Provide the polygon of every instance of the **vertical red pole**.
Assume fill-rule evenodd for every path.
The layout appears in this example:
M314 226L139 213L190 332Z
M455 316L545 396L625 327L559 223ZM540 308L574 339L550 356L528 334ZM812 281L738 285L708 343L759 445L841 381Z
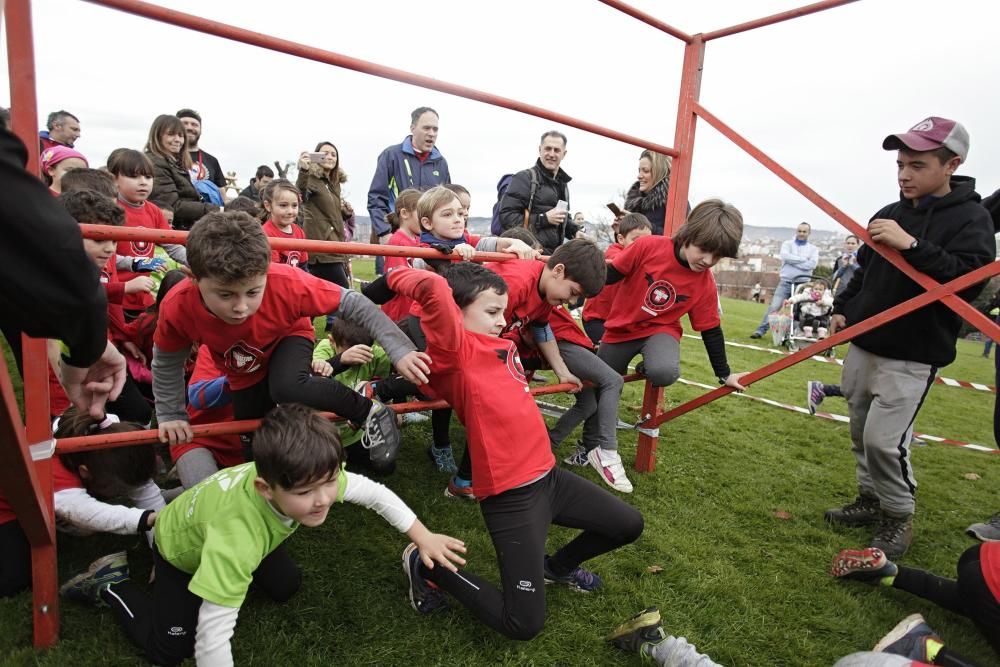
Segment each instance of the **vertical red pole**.
M667 204L667 213L664 228L664 235L672 235L686 218L695 137L696 121L693 104L699 100L705 47L700 35L695 35L685 48L674 145L680 154L673 161ZM651 472L655 467L659 428L639 429L635 468L638 472ZM641 420L656 419L662 412L663 388L654 387L647 379L645 383Z
M28 151L28 169L37 175L39 170L39 142L37 134L37 104L30 0L7 0L5 14L11 96L11 114L13 130L23 141ZM33 588L34 645L41 648L51 646L57 641L59 629L55 540L54 530L25 530L31 544ZM48 417L48 386L46 341L23 337L25 415L27 442L33 444L49 442L52 437ZM51 452L42 445L35 449L41 451L34 465L39 499L43 502L42 512L49 517L48 526L53 526L51 471Z

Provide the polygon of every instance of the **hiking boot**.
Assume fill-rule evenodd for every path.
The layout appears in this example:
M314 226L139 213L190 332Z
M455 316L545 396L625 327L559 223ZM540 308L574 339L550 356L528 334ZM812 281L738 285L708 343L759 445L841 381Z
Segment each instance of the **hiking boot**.
M643 648L660 642L667 637L662 627L660 613L657 607L649 607L635 615L614 629L605 639L616 647L626 652L643 654L649 652Z
M824 513L824 517L827 522L853 527L872 525L880 522L880 503L878 497L861 494L853 502L842 507L828 510Z
M873 651L895 654L923 663L930 663L933 659L928 655L933 647L939 649L944 644L920 614L912 614L901 621L874 646Z
M807 381L807 404L810 414L815 414L817 407L821 404L825 397L825 394L823 390L823 383L818 381Z
M408 593L411 605L418 613L426 615L447 607L448 605L443 593L432 583L426 580L420 573L420 555L416 544L410 543L404 550L402 554L402 566L408 580Z
M453 451L450 445L440 447L432 446L428 449L428 453L435 466L439 472L447 473L453 475L457 472L458 468L453 455Z
M870 547L862 550L843 549L834 559L829 573L835 577L856 580L871 583L876 583L884 577L895 576L898 572L898 568L892 561L888 560L883 552L879 549Z
M582 443L578 443L573 452L563 460L564 463L571 466L585 466L589 465L588 453L586 448Z
M632 493L634 487L626 475L621 458L617 450L605 450L598 447L587 452L587 459L590 465L596 470L603 481L617 491L624 493Z
M384 404L377 400L372 400L372 408L363 426L361 445L369 451L369 457L373 462L384 465L395 461L401 444L401 434L393 411Z
M121 551L100 558L92 562L86 571L70 579L60 587L59 592L65 598L79 602L94 604L102 604L101 593L111 585L125 582L129 580L129 569L126 551Z
M450 480L443 494L447 497L459 498L467 500L475 501L476 499L473 493L471 480L462 479L458 475L454 475Z
M596 574L581 567L576 568L566 575L556 575L550 569L549 564L550 558L547 554L543 563L543 570L544 580L546 584L562 584L577 592L590 592L602 586L603 582L601 578Z
M993 542L1000 541L1000 512L998 512L984 522L973 524L966 529L967 534L983 542Z
M870 546L881 550L889 560L895 560L904 555L911 543L913 530L912 525L913 514L898 517L883 512Z

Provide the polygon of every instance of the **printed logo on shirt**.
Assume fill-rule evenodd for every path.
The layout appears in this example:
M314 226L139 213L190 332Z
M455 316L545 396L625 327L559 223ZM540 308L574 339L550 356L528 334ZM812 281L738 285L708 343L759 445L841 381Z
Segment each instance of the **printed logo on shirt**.
M500 336L503 337L507 334L513 332L519 332L523 330L528 323L528 321L516 313L512 313L511 320L501 331Z
M512 377L527 386L527 380L522 363L515 346L511 343L509 348L495 350L499 359L504 362Z
M296 267L300 265L301 259L301 253L296 250L290 250L285 253L285 263L292 266Z
M654 280L650 274L646 274L646 278L649 285L641 309L653 316L655 316L668 310L678 301L676 290L672 284L665 280Z
M183 627L179 626L171 626L167 632L168 635L173 636L187 636L187 631Z
M149 256L153 245L152 242L135 240L130 243L131 249L131 254L134 256Z
M252 373L260 369L262 365L263 352L241 340L229 348L224 355L224 362L226 369L235 373L244 374Z

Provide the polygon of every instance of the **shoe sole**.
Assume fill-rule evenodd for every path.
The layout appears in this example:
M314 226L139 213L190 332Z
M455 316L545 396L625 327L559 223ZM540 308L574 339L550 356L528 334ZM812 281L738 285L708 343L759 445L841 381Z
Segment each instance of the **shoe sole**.
M657 607L650 607L627 621L618 627L605 637L605 640L610 642L633 633L662 623L661 615Z
M444 496L451 498L455 498L463 500L473 501L477 500L474 495L455 493L451 492L450 488L446 487L444 491Z
M548 578L549 577L544 577L544 582L545 586L556 585L562 586L573 592L578 593L588 594L592 592L592 590L585 589L574 583L561 581Z
M596 470L599 476L610 488L623 493L633 493L633 488L631 484L626 488L619 487L610 477L613 477L610 472L600 461L597 447L586 454L589 465Z
M408 595L410 602L412 608L419 613L421 613L414 596L413 574L410 565L410 554L417 549L415 544L411 542L404 550L402 554L402 566L403 570L406 575L408 583Z
M65 582L59 589L59 595L65 596L67 591L73 588L80 583L95 576L97 572L119 560L125 560L127 564L127 553L123 551L104 556L92 562L86 571L73 577Z
M851 574L864 573L874 574L873 570L878 570L886 565L888 559L882 550L875 548L869 548L861 550L844 549L835 557L829 573L835 577L845 577Z
M807 402L806 400L807 407L811 415L815 415L817 408L818 404L812 400L812 381L807 381Z
M829 524L855 528L876 525L879 521L879 517L872 517L868 519L852 519L846 520L836 517L833 513L838 510L829 510L824 513L824 520Z
M915 627L925 622L924 617L920 613L915 613L905 618L901 621L884 637L872 648L873 652L880 652L903 637Z

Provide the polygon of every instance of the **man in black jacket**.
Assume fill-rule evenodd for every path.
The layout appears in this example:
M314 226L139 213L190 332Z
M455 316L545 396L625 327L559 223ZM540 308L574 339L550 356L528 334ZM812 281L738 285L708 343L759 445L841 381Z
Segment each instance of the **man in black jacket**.
M848 402L859 495L854 503L825 512L827 521L852 526L878 524L872 544L894 560L904 554L911 542L916 487L909 450L914 421L939 368L950 364L956 356L955 345L961 322L956 313L940 303L933 303L854 338L842 372L842 388ZM915 269L944 284L993 261L996 254L993 225L974 188L974 179L953 175L967 155L970 138L961 123L933 116L920 122L907 132L886 137L882 148L898 151L897 168L900 198L875 214L867 227L873 242L895 248ZM925 292L923 288L866 245L857 252L859 266L847 287L836 296L830 332L860 322ZM981 292L984 283L961 292L958 296L970 302Z
M566 154L567 136L552 129L542 135L539 150L539 157L534 166L515 174L502 200L499 215L504 230L525 225L536 237L547 256L566 240L575 238L580 230L569 218L569 198L568 183L572 178L559 167ZM562 201L562 207L557 206Z

